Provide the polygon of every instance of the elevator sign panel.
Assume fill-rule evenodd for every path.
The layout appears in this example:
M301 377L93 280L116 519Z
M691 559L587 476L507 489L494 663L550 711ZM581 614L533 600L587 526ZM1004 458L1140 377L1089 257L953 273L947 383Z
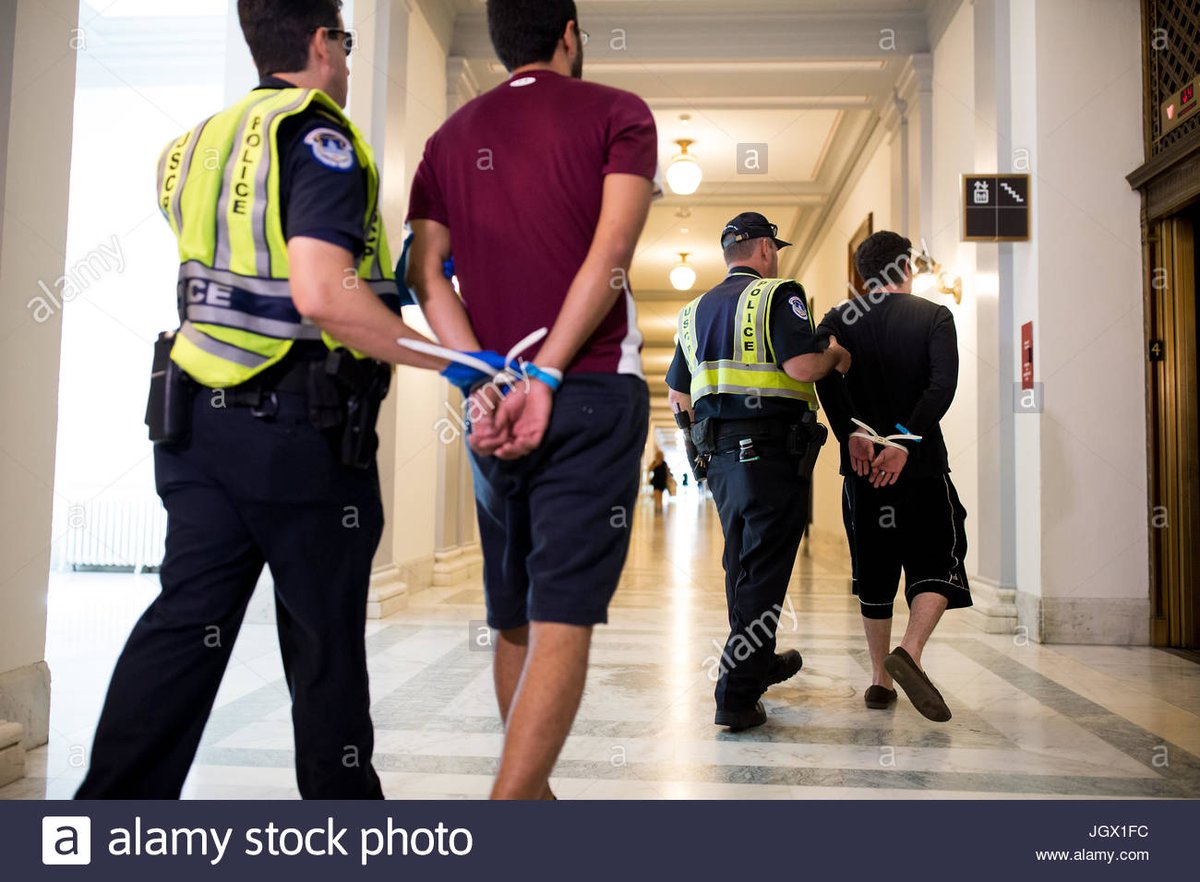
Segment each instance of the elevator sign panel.
M1030 237L1030 188L1028 175L963 175L963 241L1027 241Z
M1161 105L1161 132L1164 136L1196 113L1200 105L1200 98L1197 94L1197 87L1200 83L1200 76L1190 82Z

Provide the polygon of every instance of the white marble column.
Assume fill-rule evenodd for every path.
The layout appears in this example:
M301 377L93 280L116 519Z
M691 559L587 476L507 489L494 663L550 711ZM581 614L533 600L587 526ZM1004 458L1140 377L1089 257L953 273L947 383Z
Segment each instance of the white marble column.
M390 244L395 254L402 245L402 209L396 205L404 199L405 144L402 136L406 111L405 91L409 9L407 3L384 0L357 0L350 25L356 33L358 46L352 60L350 115L372 144L382 173L381 204ZM398 399L402 396L398 375L377 421L380 445L377 457L385 515L384 529L374 563L368 606L369 618L383 618L405 608L408 598L408 585L396 560L395 536L397 511L396 498Z
M438 514L433 584L448 587L480 576L482 565L482 556L476 536L474 499L470 461L463 439L456 437L439 438L440 448L438 462ZM463 57L451 56L446 63L447 94L446 103L448 115L479 94L479 85ZM459 413L462 406L461 396L455 390L447 389L443 405L447 418Z
M0 764L0 781L23 772L23 749L47 743L49 729L50 673L45 661L48 586L55 465L61 325L61 308L39 324L28 304L40 293L39 282L51 283L64 273L71 154L79 6L77 0L21 0L0 5L0 342L0 412L22 416L0 420L0 485L3 489L3 519L0 526L0 590L5 614L0 619L0 721Z
M1016 626L1016 531L1013 386L1016 374L1013 340L1013 243L976 243L975 248L975 307L977 362L976 382L974 392L977 410L977 498L974 536L977 540L971 579L975 605L970 616L985 632L1010 633ZM1013 172L1010 24L1008 0L978 0L974 6L974 62L975 172Z

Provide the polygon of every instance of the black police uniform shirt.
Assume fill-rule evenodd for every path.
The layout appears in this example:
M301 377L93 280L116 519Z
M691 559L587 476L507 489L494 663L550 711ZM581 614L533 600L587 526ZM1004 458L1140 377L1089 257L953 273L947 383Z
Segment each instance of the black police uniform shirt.
M304 237L317 239L344 248L353 254L356 262L362 259L366 245L367 180L365 172L356 156L350 135L343 124L320 108L309 108L306 112L287 119L281 124L277 138L279 154L282 159L280 185L281 210L284 238ZM258 89L288 89L296 86L276 77L266 77Z
M800 283L790 280L774 291L769 319L772 361L781 365L793 357L820 352L822 347L810 324L806 294ZM713 418L723 420L766 419L800 419L810 408L806 402L793 399L720 393L704 396L693 403L695 421ZM711 322L720 322L725 339L729 341L726 349L720 352L703 352L704 360L733 357L734 328L741 320L736 314L738 300L753 278L761 278L760 274L750 267L735 266L724 281L704 295L697 313L697 324L702 327ZM690 395L691 373L681 348L678 344L666 378L667 386L679 392Z
M852 299L830 310L817 329L820 337L834 336L853 356L852 368L845 376L833 372L817 384L821 404L841 447L841 474L851 474L846 438L859 428L850 420L857 417L883 436L900 433L921 435L922 442L900 441L910 452L901 478L934 476L949 473L948 457L939 422L949 409L956 391L959 360L954 318L948 308L911 294L890 293Z

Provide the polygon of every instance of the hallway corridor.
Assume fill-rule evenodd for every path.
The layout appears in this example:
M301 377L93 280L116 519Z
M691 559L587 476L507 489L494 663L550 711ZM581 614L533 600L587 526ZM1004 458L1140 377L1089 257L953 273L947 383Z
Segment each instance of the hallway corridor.
M687 491L657 515L648 496L640 500L631 555L607 626L598 630L585 700L552 782L565 799L1164 797L1200 797L1200 667L1178 656L1147 647L1043 646L979 632L951 615L928 648L926 665L956 714L945 726L928 723L903 698L893 711L867 711L861 698L870 676L860 623L842 565L801 554L780 624L780 647L800 649L805 669L766 696L769 723L736 736L714 726L710 671L726 634L718 525L712 504ZM389 799L485 798L502 741L492 696L490 652L470 650L484 611L479 583L415 592L406 610L368 626L377 746L375 761ZM69 799L82 775L92 730L114 661L130 625L157 589L154 576L58 576L52 580L47 658L55 679L50 744L29 753L28 778L0 790L5 799ZM241 637L184 795L193 799L295 799L289 708L274 631L257 600Z

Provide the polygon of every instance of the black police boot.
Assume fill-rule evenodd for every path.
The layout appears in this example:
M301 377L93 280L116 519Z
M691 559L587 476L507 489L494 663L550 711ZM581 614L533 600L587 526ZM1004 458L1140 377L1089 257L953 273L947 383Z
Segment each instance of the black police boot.
M714 721L716 725L726 727L733 732L741 731L763 725L767 720L767 715L762 702L757 702L754 708L741 711L717 710Z
M766 678L766 688L781 683L789 679L801 670L803 663L800 653L795 650L789 650L783 653L776 654L773 659Z

